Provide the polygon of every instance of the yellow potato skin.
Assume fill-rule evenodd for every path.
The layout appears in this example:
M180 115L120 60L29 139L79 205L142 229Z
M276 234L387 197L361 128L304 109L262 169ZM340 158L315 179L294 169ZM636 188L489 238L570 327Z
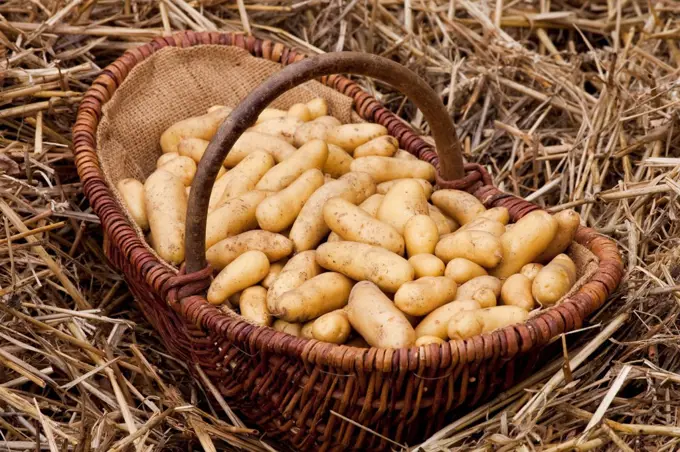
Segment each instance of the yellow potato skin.
M274 330L282 332L297 337L301 337L302 331L302 325L298 323L290 323L280 319L278 319L273 323L272 327Z
M309 339L314 339L313 333L312 330L314 322L314 320L307 322L302 325L300 336L301 337Z
M348 318L351 325L371 346L382 348L397 348L408 347L414 344L416 339L415 331L404 315L381 290L378 286L368 281L362 281L355 285L350 295L347 310Z
M325 140L329 127L329 126L321 122L315 122L313 121L300 125L297 129L294 136L294 144L299 147L313 140Z
M550 262L553 258L567 249L573 241L576 233L581 222L579 214L572 210L564 210L555 214L553 217L557 223L557 231L553 239L548 246L535 260L538 262Z
M399 145L398 140L394 137L387 135L375 138L355 148L353 154L354 158L370 156L377 156L392 157L397 150Z
M478 302L482 308L486 308L496 306L498 303L498 298L492 289L488 288L481 288L472 294L472 299Z
M223 176L218 178L215 182L211 191L209 202L208 213L212 212L215 208L219 206L221 200L225 190L230 181ZM187 187L187 197L189 193L190 187Z
M255 215L257 206L266 198L267 192L254 190L229 200L218 208L208 214L206 229L206 250L218 242L228 237L233 236L257 227L257 221Z
M415 316L424 316L455 298L457 286L452 279L441 276L439 277L424 277L414 281L404 283L397 291L394 296L394 305L404 313Z
M320 140L313 140L303 146L285 160L272 168L260 179L256 186L256 189L276 192L285 188L293 182L306 171L310 169L322 169L326 162L328 155L328 149L326 143Z
M283 116L263 121L250 128L248 131L258 132L279 137L285 140L290 144L294 144L294 135L297 128L304 123L296 117L288 116Z
M453 218L458 224L464 225L472 221L478 216L487 210L484 206L475 196L463 191L446 189L444 190L439 190L432 194L431 202L445 214Z
M419 160L416 156L403 149L400 149L395 152L394 157L394 158L406 160Z
M392 180L409 178L416 179L424 179L430 182L434 182L436 170L430 163L419 160L413 160L413 161L381 156L368 156L364 157L355 158L351 165L352 171L359 172L365 172L370 174L377 183L381 183Z
M256 217L259 225L262 229L273 232L280 232L292 225L306 202L318 188L324 185L324 175L319 169L313 168L306 171L302 174L292 183L284 189L262 201L258 206L256 212Z
M269 261L264 253L260 251L248 251L237 258L230 264L222 270L212 282L208 290L207 297L208 302L212 304L219 304L223 303L232 295L256 284L266 276L269 270Z
M340 309L325 314L316 319L313 323L312 328L312 332L313 338L320 341L338 344L342 344L346 342L351 332L351 328L347 314L344 310Z
M525 276L531 281L533 281L537 275L544 266L541 264L534 263L530 263L525 265L521 268L520 273Z
M402 235L406 224L414 215L428 215L427 200L423 191L419 184L415 181L411 180L404 180L391 188L385 195L377 213L377 218L382 221L392 226Z
M503 223L493 220L485 218L477 218L464 225L454 232L454 234L459 233L465 231L480 231L487 232L495 236L500 238L506 231L505 225Z
M332 116L324 115L318 117L312 120L314 121L311 122L323 124L330 128L340 126L342 123L336 118ZM330 144L332 143L327 143Z
M418 254L433 254L437 243L439 239L439 234L436 223L429 215L417 215L410 218L404 226L404 240L406 244L407 252L409 256L414 256Z
M331 311L342 308L346 306L353 283L350 279L340 273L332 272L326 272L309 279L296 288L285 293L274 300L272 304L267 303L271 313L281 319L291 322L305 322L311 320Z
M308 109L311 117L311 120L315 120L321 117L328 115L328 106L327 101L323 98L318 97L311 100L306 103Z
M258 119L256 120L256 124L272 119L280 118L287 116L287 111L275 108L266 108L258 115Z
M478 334L490 332L495 330L526 321L528 318L528 312L520 307L514 306L498 306L494 307L467 312L459 317L454 319L449 323L448 334L450 339L466 339Z
M185 187L181 179L166 171L159 169L150 175L144 183L144 200L150 229L153 235L154 248L161 258L173 264L181 264L184 260L185 250L184 246L187 202Z
M302 103L298 103L293 105L288 109L287 116L296 118L303 122L307 122L312 120L312 115L307 105Z
M262 251L266 255L270 262L275 262L291 254L293 250L293 245L291 241L283 235L261 230L250 230L222 240L208 248L206 252L206 259L211 266L216 269L222 269L243 253L252 250Z
M344 240L369 244L382 247L392 252L400 255L404 255L404 240L398 232L393 227L374 218L362 209L339 197L328 199L324 205L323 211L325 223Z
M428 345L433 344L440 344L444 343L444 339L434 336L424 336L416 338L415 346L419 347Z
M563 296L567 294L575 282L576 276L576 268L570 258L562 253L554 258L551 262L538 272L532 283L532 292L533 296L537 302L544 306L550 306L558 302Z
M209 141L198 138L189 137L181 139L178 145L178 151L179 155L188 157L192 159L195 163L199 163L209 144Z
M284 266L276 279L271 284L268 290L267 299L268 308L271 313L275 305L276 299L285 293L298 287L306 281L316 276L322 272L321 268L316 262L316 251L311 250L299 253L291 258Z
M243 317L256 324L262 326L271 326L273 319L267 308L266 299L267 290L260 286L254 286L246 289L242 292L239 301L239 306L241 314Z
M524 309L527 311L531 311L534 307L534 299L532 293L532 281L524 275L520 273L511 276L505 280L501 289L501 300L504 305L516 306Z
M318 247L316 253L317 262L321 267L344 274L357 281L366 280L373 282L384 291L395 292L405 283L414 279L414 270L406 259L394 253L379 247L361 243L351 242L333 242L323 244Z
M144 191L144 184L132 178L128 178L122 179L116 185L123 202L135 223L144 231L149 230L149 223L146 210Z
M443 276L445 271L445 264L438 258L431 254L418 254L408 259L409 264L414 268L415 278L418 279L427 276Z
M488 274L484 268L477 264L467 259L461 258L454 258L446 266L444 275L454 280L459 285L479 276L484 276Z
M459 228L459 225L453 220L446 217L434 206L428 203L428 212L430 216L435 222L437 226L440 237L455 231Z
M423 318L415 328L415 332L417 337L433 336L442 339L448 339L447 331L448 325L451 319L460 315L466 311L481 309L479 303L473 300L455 300L444 305L436 309Z
M454 233L441 238L435 248L435 255L447 263L453 259L458 258L465 258L487 269L491 269L497 266L501 261L502 256L501 243L500 239L487 232L471 230Z
M266 277L260 282L261 286L265 288L265 289L269 289L281 272L283 268L287 262L287 259L282 259L282 260L270 264L270 269Z
M179 156L179 152L168 152L170 153L165 153L160 156L157 160L156 164L156 168L159 168L166 163L178 157Z
M474 299L475 294L481 289L490 289L494 295L494 304L496 299L500 296L502 284L500 280L492 276L484 275L475 277L466 282L459 287L456 297L456 300Z
M322 171L334 178L338 178L345 174L349 173L351 170L351 165L353 158L345 151L340 147L330 144L328 147L328 157Z
M297 148L282 138L259 132L245 131L238 139L226 157L223 163L227 168L232 168L239 164L242 160L255 151L265 152L271 155L275 162L279 163L294 153Z
M407 180L413 180L419 183L425 195L426 199L429 199L433 191L433 187L431 183L424 179L413 179L409 178L405 179L404 178L400 179L396 179L381 183L377 185L377 193L382 194L386 194L393 186L402 181Z
M384 195L375 193L369 197L358 206L365 211L374 218L377 217L377 213L380 206L384 198Z
M504 279L520 271L523 266L534 261L551 243L557 230L557 222L548 212L538 210L529 213L515 223L514 227L501 236L502 262L497 267L490 271L491 275Z
M387 129L382 125L371 123L362 123L360 124L347 124L331 127L328 131L326 138L327 143L336 145L344 149L349 152L353 152L355 148L371 140L380 136L387 135Z
M210 141L221 124L231 112L231 108L226 107L222 107L200 116L192 117L178 122L172 125L162 133L160 140L160 145L163 153L178 152L178 146L181 139L189 137L198 138Z
M220 200L217 205L218 207L230 200L255 189L256 185L260 180L274 165L274 160L270 154L262 151L255 151L246 157L219 180L225 179L220 184L224 186Z
M195 162L191 158L181 155L164 164L159 168L158 168L173 174L182 180L182 183L186 186L190 186L196 173L197 167Z
M508 209L504 207L494 207L483 212L476 217L477 219L484 218L496 221L501 223L506 226L509 222L510 218Z

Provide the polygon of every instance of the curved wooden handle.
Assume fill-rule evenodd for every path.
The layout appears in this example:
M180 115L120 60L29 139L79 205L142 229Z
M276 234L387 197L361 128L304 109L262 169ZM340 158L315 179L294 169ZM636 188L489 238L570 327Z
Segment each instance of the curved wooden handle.
M260 113L273 101L283 93L305 82L318 77L340 73L349 73L371 77L387 83L407 96L421 110L431 129L440 163L440 175L447 180L460 179L464 174L461 147L456 135L454 123L438 96L427 83L416 74L400 64L379 56L357 52L338 52L324 54L304 59L282 69L253 90L232 112L222 124L207 148L203 157L199 163L189 196L185 241L186 253L186 273L197 272L205 267L205 237L209 197L219 169L234 144L244 131L255 123Z

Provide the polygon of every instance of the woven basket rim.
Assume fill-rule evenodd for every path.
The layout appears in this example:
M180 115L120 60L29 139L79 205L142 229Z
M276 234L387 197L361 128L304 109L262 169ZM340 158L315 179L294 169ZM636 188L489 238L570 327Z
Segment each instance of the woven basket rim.
M367 371L416 370L426 363L427 367L449 367L454 364L462 365L494 358L511 359L516 355L540 347L559 334L578 328L586 317L602 305L608 296L617 286L623 274L622 260L614 242L589 228L580 227L574 241L589 249L599 259L597 271L580 289L557 305L545 309L525 322L466 339L399 349L362 348L334 344L293 336L265 327L254 325L236 313L227 314L208 303L203 296L181 298L171 305L183 318L215 333L230 341L248 345L252 348L295 357L314 365L324 365L345 371ZM81 103L73 130L75 161L85 192L111 241L117 244L135 269L138 277L143 279L167 301L169 293L182 284L180 276L146 249L104 178L97 156L96 130L102 115L102 108L135 65L167 46L186 47L197 45L233 45L248 50L253 56L262 57L286 65L306 57L280 44L237 33L197 32L189 31L154 40L140 47L126 51L122 56L105 68L86 93ZM417 155L419 150L432 147L355 83L341 75L322 77L321 82L355 99L355 111L366 120L383 124L391 121L403 148ZM521 216L539 207L511 195L503 194L495 188L474 193L483 203L492 205L500 200L514 202L523 208Z

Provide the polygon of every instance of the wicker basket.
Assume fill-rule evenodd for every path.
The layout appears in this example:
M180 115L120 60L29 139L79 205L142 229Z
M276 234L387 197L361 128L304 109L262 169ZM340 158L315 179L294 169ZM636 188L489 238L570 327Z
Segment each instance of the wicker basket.
M231 405L267 433L299 449L386 449L390 442L331 413L337 413L395 441L413 445L443 426L464 409L480 402L525 377L535 366L539 352L553 337L581 326L585 318L601 306L622 278L622 261L613 241L581 226L570 251L575 257L582 277L578 287L555 307L544 310L524 323L465 340L405 349L362 349L307 340L251 324L236 315L228 315L206 302L204 294L213 272L204 266L203 235L208 195L218 169L210 161L221 162L227 151L257 113L284 90L314 77L355 103L353 116L384 125L407 151L439 167L438 187L464 189L478 197L487 207L507 206L513 222L539 207L496 189L482 166L471 164L462 165L455 132L449 118L434 117L443 110L426 95L414 100L429 121L442 158L441 165L433 148L388 110L349 79L331 73L352 72L387 80L412 98L425 83L419 80L404 84L385 73L397 64L378 67L330 57L304 59L303 55L280 44L236 34L184 32L129 51L105 69L83 98L73 132L77 168L86 194L106 233L105 252L123 273L139 305L174 356L200 365ZM109 151L98 148L98 130L105 119L104 108L135 67L148 59L164 57L163 47L232 46L262 59L288 66L255 90L260 99L249 96L223 125L202 160L191 192L187 225L187 267L179 272L159 259L148 246L119 203L101 154ZM141 178L153 170L153 162L140 164ZM135 86L127 91L141 93L146 87Z

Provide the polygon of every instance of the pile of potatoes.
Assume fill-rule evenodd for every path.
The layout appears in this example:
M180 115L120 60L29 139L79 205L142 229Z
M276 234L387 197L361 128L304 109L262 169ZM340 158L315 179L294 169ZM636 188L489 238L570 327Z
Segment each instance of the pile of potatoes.
M288 110L266 109L255 124L240 137L224 161L210 197L206 236L207 259L217 273L208 291L206 300L226 310L236 310L251 322L295 335L338 344L395 348L462 339L526 320L534 309L554 305L572 288L578 275L573 261L564 253L573 239L581 219L570 209L551 215L543 211L533 211L512 225L504 207L487 209L473 196L460 190L434 190L435 167L398 148L398 142L381 124L344 124L329 114L326 102L319 98L304 104L295 104ZM150 231L146 240L164 260L177 265L183 262L187 200L197 165L220 124L232 112L229 107L213 106L205 114L180 121L168 128L160 138L161 155L155 171L143 182L132 179L121 180L116 187L132 218L143 231Z

